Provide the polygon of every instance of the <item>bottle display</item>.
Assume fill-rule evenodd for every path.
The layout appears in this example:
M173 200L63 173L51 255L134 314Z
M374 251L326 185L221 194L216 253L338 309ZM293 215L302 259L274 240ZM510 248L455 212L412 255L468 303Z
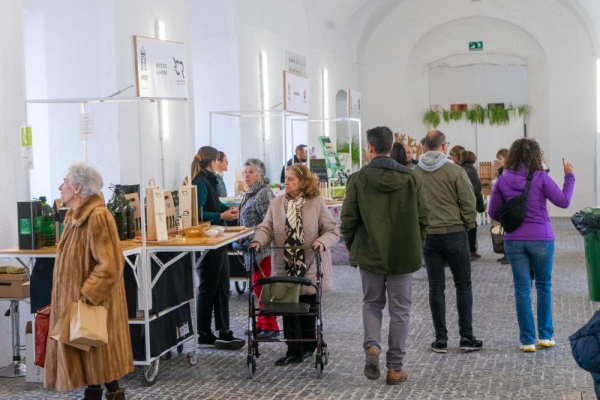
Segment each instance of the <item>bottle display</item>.
M40 196L40 200L42 203L42 238L43 246L54 246L56 241L56 216L52 207L47 204L46 196Z
M127 218L126 206L122 203L118 203L114 209L113 215L114 214L118 232L120 240L127 240L128 235Z
M134 211L132 207L131 206L131 200L126 200L126 206L125 211L126 209L127 229L127 239L134 239L135 237L135 230Z

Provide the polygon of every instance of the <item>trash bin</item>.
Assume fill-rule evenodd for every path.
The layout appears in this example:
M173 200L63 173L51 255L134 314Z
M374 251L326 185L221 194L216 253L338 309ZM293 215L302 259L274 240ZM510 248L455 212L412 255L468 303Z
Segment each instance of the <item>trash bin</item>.
M572 221L575 227L584 238L588 283L588 292L591 301L600 302L600 208L587 208L572 216Z

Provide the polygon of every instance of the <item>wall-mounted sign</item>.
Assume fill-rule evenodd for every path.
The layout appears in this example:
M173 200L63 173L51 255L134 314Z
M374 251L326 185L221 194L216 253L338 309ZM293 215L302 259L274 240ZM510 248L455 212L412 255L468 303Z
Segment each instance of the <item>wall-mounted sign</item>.
M477 42L469 42L469 51L482 51L483 49L483 42L481 41Z
M137 96L144 97L187 98L188 94L186 77L193 72L188 67L185 56L185 47L183 43L174 42L139 36L134 36L134 47L137 90Z
M284 96L283 108L285 110L308 115L309 113L309 84L307 78L285 71L283 72Z
M85 141L94 139L94 113L79 113L79 134L80 140Z
M357 118L357 119L361 118L361 92L355 91L357 90L348 89L348 117L351 118Z

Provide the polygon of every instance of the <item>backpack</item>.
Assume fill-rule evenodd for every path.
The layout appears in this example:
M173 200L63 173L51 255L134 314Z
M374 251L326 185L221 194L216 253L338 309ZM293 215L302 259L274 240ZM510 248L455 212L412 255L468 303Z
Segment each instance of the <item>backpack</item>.
M520 227L524 220L527 208L528 195L534 171L530 171L527 177L527 181L524 189L522 193L503 204L498 213L498 222L500 222L505 232L512 232Z

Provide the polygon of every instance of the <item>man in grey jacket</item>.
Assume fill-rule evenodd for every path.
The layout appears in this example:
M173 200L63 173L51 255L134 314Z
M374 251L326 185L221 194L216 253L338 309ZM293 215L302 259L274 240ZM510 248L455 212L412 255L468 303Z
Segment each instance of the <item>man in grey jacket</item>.
M446 353L448 339L445 313L445 265L448 264L452 273L456 289L457 307L459 317L460 347L462 351L476 351L482 348L483 342L474 338L472 326L472 309L473 299L471 283L471 266L469 245L466 230L475 227L476 212L473 188L466 173L463 168L450 162L446 156L448 145L445 135L440 131L434 130L427 133L425 140L426 153L422 155L419 164L413 170L421 181L431 208L430 221L423 251L429 282L429 302L432 315L436 339L431 345L432 350L438 353Z

